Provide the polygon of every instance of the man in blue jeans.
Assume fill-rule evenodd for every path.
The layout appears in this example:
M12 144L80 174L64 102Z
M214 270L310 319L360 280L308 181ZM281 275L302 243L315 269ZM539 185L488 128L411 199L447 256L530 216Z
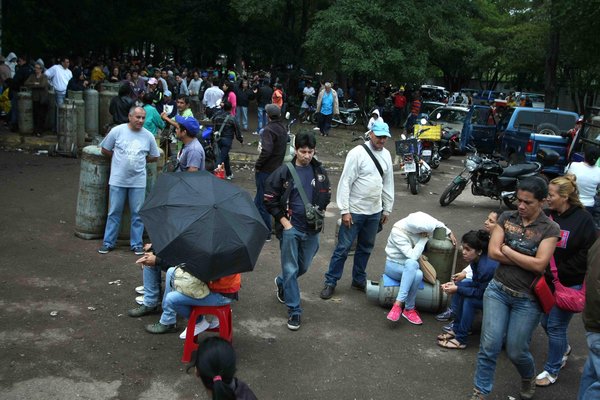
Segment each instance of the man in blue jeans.
M262 217L268 230L267 241L271 241L272 217L266 209L264 203L264 189L265 181L271 173L281 166L286 153L288 140L287 129L281 121L281 112L279 106L272 104L269 104L264 107L269 119L269 123L264 128L261 138L261 152L255 164L255 178L257 191L254 202Z
M109 209L102 247L97 251L101 254L106 254L115 248L125 202L128 198L131 217L130 248L137 255L143 255L142 238L144 228L139 212L144 202L146 186L146 162L157 162L159 155L159 151L152 133L143 128L146 112L142 107L131 107L128 116L129 122L115 126L100 144L102 153L106 156L111 157L111 169L109 181Z
M294 331L300 328L302 310L300 306L300 292L297 279L307 272L319 247L319 234L322 230L322 215L330 201L331 190L327 173L318 160L314 159L316 140L313 132L301 132L296 136L295 143L296 154L292 161L283 165L270 175L265 184L265 202L267 209L276 221L276 233L280 243L282 273L275 278L277 299L288 306L288 318L287 327ZM299 190L300 186L304 192L307 203L317 208L319 213L313 213L316 219L307 216L307 208ZM297 175L295 178L290 168L294 169Z
M600 398L600 241L596 240L595 244L588 250L588 267L585 279L586 287L586 301L583 313L583 319L589 351L582 375L579 389L578 400L591 400Z
M348 153L338 185L336 200L342 216L342 223L339 229L338 238L338 243L331 258L328 271L325 275L325 285L320 294L321 299L328 299L332 297L338 280L342 277L344 265L353 241L357 238L357 243L352 274L352 282L351 287L365 292L366 282L366 267L373 247L380 223L385 224L392 209L394 200L394 185L392 159L389 151L384 148L387 138L391 137L388 125L383 122L378 122L373 125L369 134L370 140L363 145L357 146Z

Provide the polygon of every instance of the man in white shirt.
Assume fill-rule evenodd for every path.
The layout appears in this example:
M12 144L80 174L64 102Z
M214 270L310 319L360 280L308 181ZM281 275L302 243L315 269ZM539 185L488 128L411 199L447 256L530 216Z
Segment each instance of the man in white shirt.
M72 77L72 73L69 69L70 60L64 56L59 63L61 64L57 64L45 71L45 75L46 75L51 85L55 91L56 105L57 111L64 102L66 96L67 86L69 81Z
M325 285L320 294L321 299L328 299L332 297L337 281L341 278L345 262L353 242L357 238L357 245L353 263L351 287L364 292L366 285L366 268L380 224L385 224L392 209L394 200L394 188L392 159L390 153L384 146L390 134L388 124L381 122L376 122L369 132L370 140L363 145L357 146L348 153L337 190L337 203L342 216L342 223L339 229L338 238L338 243L331 258L328 271L325 275ZM374 158L378 163L379 167L375 164Z
M206 116L211 119L216 109L217 102L223 98L224 93L217 85L213 85L212 78L207 80L209 86L206 90L203 97L203 101L202 101L206 108Z

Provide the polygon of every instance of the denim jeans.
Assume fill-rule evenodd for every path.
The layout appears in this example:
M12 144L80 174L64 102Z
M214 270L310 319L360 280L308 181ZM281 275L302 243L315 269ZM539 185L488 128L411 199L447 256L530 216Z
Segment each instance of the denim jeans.
M451 300L450 307L453 311L456 316L456 311L460 309L462 306L462 301L461 296L457 293L453 295L452 294ZM464 279L456 283L456 285L460 287L462 286L464 287L473 286L473 282L472 279Z
M265 110L265 108L259 106L258 109L258 124L257 131L259 131L264 128L267 124L267 116Z
M384 272L387 276L395 280L400 281L400 286L397 298L396 300L404 303L406 309L414 309L418 288L423 279L423 274L417 261L410 259L407 260L403 263L396 262L388 258L386 261Z
M319 119L318 126L320 130L320 133L326 136L331 128L331 124L333 116L333 114L325 115L326 114L321 114Z
M297 279L308 271L313 259L319 248L319 233L304 233L293 227L291 229L283 230L280 246L281 257L282 273L276 278L278 283L283 285L285 302L288 308L288 315L299 315L303 312L300 306L300 292Z
M535 366L533 357L529 350L532 334L539 323L542 312L540 307L534 298L523 295L523 297L510 294L503 290L503 285L495 280L492 280L485 292L483 299L483 319L480 346L477 358L477 365L474 380L474 387L486 395L492 391L497 360L498 355L501 351L504 339L506 336L506 351L509 359L517 369L522 379L531 379L535 377Z
M175 267L170 267L167 272L165 283L165 291L163 296L162 307L163 311L159 322L164 325L168 325L175 324L177 315L187 318L189 318L192 306L219 306L231 303L231 299L220 294L221 293L212 292L207 296L201 299L195 299L185 295L173 289L172 283Z
M231 176L232 174L230 163L229 151L230 151L232 146L233 138L226 137L222 137L218 142L219 151L219 155L218 164L224 163L226 176Z
M144 266L142 271L143 275L144 295L144 300L143 304L149 307L153 307L158 305L158 300L160 295L161 283L161 269L156 266Z
M60 106L65 103L64 102L66 97L66 92L63 92L55 91L55 105L56 103L55 112L55 125L54 127L55 131L58 131L59 121L60 110ZM105 127L101 127L102 130Z
M562 310L555 305L551 310L549 314L543 314L541 324L547 334L549 346L546 362L543 369L553 375L558 375L562 364L562 358L568 348L568 341L567 332L569 324L574 314L568 311ZM582 285L576 285L572 289L580 289Z
M257 190L254 202L262 217L268 230L268 235L272 234L271 233L272 227L272 217L270 213L266 210L264 203L264 196L265 182L270 173L266 172L256 172L255 175L256 186Z
M468 335L474 320L475 313L475 309L483 309L483 300L473 297L468 297L455 293L452 300L453 304L452 310L455 316L452 326L452 328L455 333L455 338L462 344L466 344ZM455 309L455 304L457 305Z
M366 268L372 249L373 249L378 227L381 217L381 212L369 215L351 213L353 223L349 229L342 223L339 229L338 236L338 243L332 255L329 266L328 271L325 275L325 284L332 286L336 286L337 282L342 276L344 265L351 247L354 240L357 239L357 244L355 254L353 258L353 265L352 276L353 282L360 284L366 284Z
M248 128L248 107L238 106L237 109L236 117L240 126L245 130L249 129Z
M131 249L142 248L142 237L144 229L143 223L139 215L139 211L143 204L145 197L145 188L128 188L115 186L111 185L109 193L109 206L108 215L103 242L104 246L111 248L115 247L120 227L121 219L123 212L126 199L129 199L129 206L131 217L130 244Z
M600 399L600 333L594 332L586 332L586 338L589 350L588 358L584 366L579 388L577 400L591 400Z

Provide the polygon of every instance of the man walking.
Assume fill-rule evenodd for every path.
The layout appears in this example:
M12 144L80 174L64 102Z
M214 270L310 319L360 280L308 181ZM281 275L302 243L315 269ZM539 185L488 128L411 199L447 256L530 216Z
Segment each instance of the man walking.
M217 105L222 100L224 93L218 86L213 84L213 82L210 78L207 82L208 86L205 92L204 91L203 101L202 101L205 107L206 116L211 119L216 111Z
M139 212L145 199L146 181L146 162L156 162L160 154L153 135L143 127L146 113L142 107L132 107L129 113L129 123L118 125L112 129L100 144L102 153L111 158L111 169L109 181L109 206L107 222L102 247L97 251L101 254L105 254L114 249L119 231L121 218L126 200L128 198L131 217L130 248L137 255L143 255L142 238L144 227Z
M280 120L281 114L279 107L273 104L268 104L265 108L269 121L263 131L261 139L261 152L255 164L255 176L257 192L255 199L255 204L264 220L266 226L268 230L267 241L271 240L272 219L271 215L266 209L263 201L264 195L265 182L268 176L282 164L286 152L287 144L287 129Z
M342 221L338 235L338 243L331 258L328 271L325 275L325 285L320 294L321 299L329 299L333 295L337 282L342 276L344 265L353 241L357 238L357 245L353 263L352 278L352 288L364 291L366 286L366 268L380 224L385 224L392 209L394 200L394 186L392 160L389 151L383 147L390 136L388 124L381 122L376 122L369 132L370 141L362 145L357 146L348 153L337 189L337 203L341 213Z
M307 272L319 247L319 234L323 227L323 214L331 198L331 189L328 177L320 162L314 159L316 140L313 132L301 132L296 136L295 143L296 154L292 161L281 166L269 176L265 184L265 204L267 209L274 218L276 235L280 242L282 273L275 278L278 300L288 306L288 318L287 327L291 330L299 330L301 322L300 292L297 279Z
M254 92L256 96L257 106L257 112L258 124L257 129L255 133L259 134L260 132L267 124L266 106L271 103L273 94L273 90L269 86L266 78L259 87L254 89Z
M320 114L318 124L319 129L322 136L328 136L333 116L339 114L339 106L337 93L332 88L331 83L326 82L323 90L321 90L318 96L316 112Z

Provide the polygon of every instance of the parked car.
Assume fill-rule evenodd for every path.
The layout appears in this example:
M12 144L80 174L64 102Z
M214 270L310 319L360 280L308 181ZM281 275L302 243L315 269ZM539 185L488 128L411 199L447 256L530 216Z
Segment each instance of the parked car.
M466 142L470 137L476 139L470 141L470 145L475 146L480 153L490 154L494 151L496 132L496 121L492 109L486 105L474 105L469 107L455 106L448 106L440 107L430 113L429 120L435 124L442 124L442 135L443 141L451 138L453 134L458 134L458 142L461 143L460 149L456 149L452 146L452 152L459 150L464 151Z
M528 96L532 102L532 107L537 108L545 108L545 98L544 94L537 93L519 92L515 92L515 98L518 100L522 96Z
M449 96L449 92L445 88L441 86L429 85L421 85L420 90L421 95L424 100L442 102L446 103Z

